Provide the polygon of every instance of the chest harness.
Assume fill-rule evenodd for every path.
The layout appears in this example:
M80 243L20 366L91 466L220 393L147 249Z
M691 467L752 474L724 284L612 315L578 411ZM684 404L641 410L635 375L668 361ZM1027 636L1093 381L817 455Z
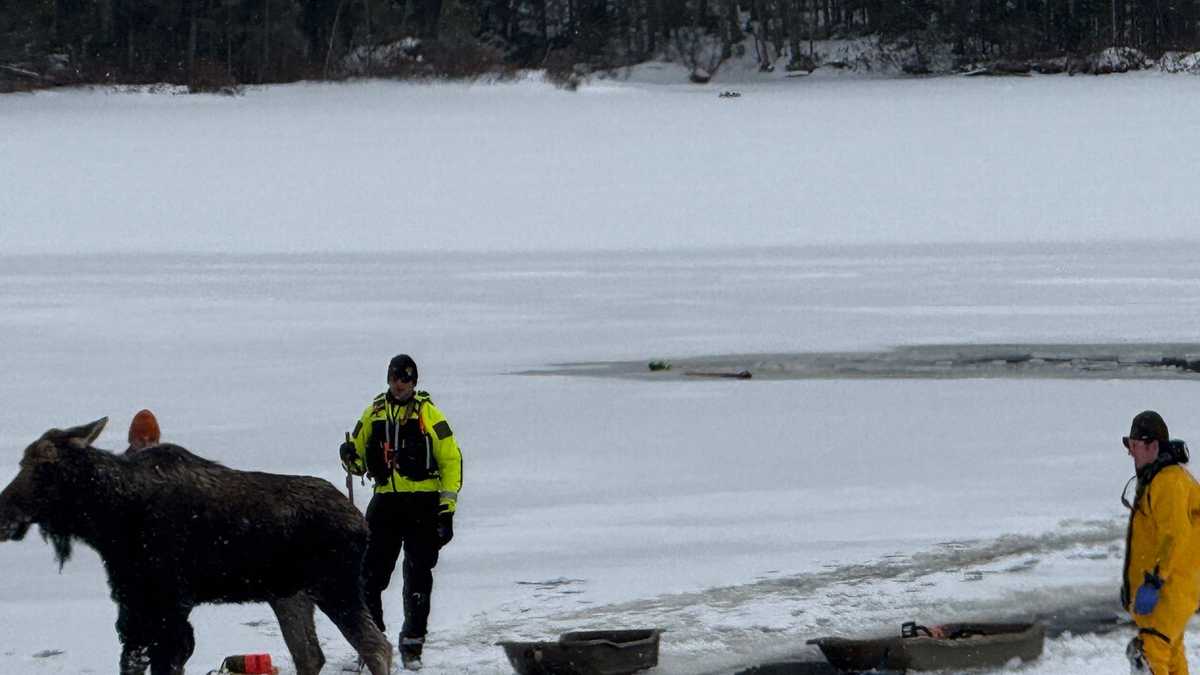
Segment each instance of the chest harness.
M385 418L382 425L383 438L377 442L382 466L373 467L372 473L377 483L390 482L394 490L395 473L417 483L438 475L437 466L432 454L431 440L420 412L421 401L414 397L402 405L393 405L385 397L384 406Z

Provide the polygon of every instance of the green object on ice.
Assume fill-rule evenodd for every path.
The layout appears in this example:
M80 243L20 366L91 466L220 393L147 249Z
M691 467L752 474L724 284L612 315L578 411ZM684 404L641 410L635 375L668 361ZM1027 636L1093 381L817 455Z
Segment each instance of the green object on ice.
M648 366L650 371L662 371L671 369L671 365L670 362L659 360L649 362Z

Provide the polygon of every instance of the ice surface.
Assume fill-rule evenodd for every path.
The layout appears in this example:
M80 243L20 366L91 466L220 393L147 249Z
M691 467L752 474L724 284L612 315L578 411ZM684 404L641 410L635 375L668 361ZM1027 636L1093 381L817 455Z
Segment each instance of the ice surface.
M306 84L250 90L242 97L114 94L106 90L48 92L0 99L1 251L163 250L240 252L582 249L840 243L1194 238L1200 194L1191 183L1200 122L1186 114L1200 89L1197 78L1141 73L1118 77L938 78L921 80L813 79L741 83L737 100L717 97L728 84L671 86L600 81L569 94L537 81L495 86L421 85L398 83Z
M1114 602L1122 555L1121 487L1133 469L1119 441L1135 411L1158 408L1177 437L1194 438L1195 381L954 380L644 381L515 375L556 362L668 359L712 354L871 350L916 344L1192 342L1200 332L1200 245L1158 238L1185 235L1196 210L1187 172L1188 121L1173 116L1196 82L1147 75L1121 79L824 83L751 87L732 105L706 89L612 84L573 96L533 84L487 88L378 84L271 88L234 99L63 92L0 99L0 213L0 482L14 475L20 450L47 428L112 417L101 446L119 449L134 411L153 407L168 439L235 467L320 475L340 484L335 447L383 382L386 360L400 350L417 356L424 386L446 412L464 448L467 469L455 539L439 563L426 668L433 673L504 673L498 639L547 638L569 629L612 625L665 627L661 674L725 673L773 657L811 656L805 638L893 630L900 622L1043 613ZM0 672L112 672L118 655L113 609L97 557L82 547L59 574L50 549L35 536L0 547ZM291 668L268 608L200 607L190 672L204 673L226 654L267 650ZM1124 632L1053 639L1031 673L1122 672ZM324 619L318 626L332 663L350 658L345 643ZM1014 243L971 245L963 239L1011 239ZM390 592L386 611L400 613L399 593ZM1093 240L1129 236L1136 244Z
M1121 253L1105 247L1061 248L1030 256L1002 246L887 250L838 249L620 255L513 254L405 257L402 284L390 281L391 256L225 257L184 256L8 257L0 273L3 332L3 473L12 476L20 449L47 427L112 416L101 446L121 448L124 427L137 408L154 407L170 439L235 467L318 474L340 483L334 452L339 438L382 384L386 358L403 349L422 362L422 383L447 412L465 451L467 471L456 538L438 568L428 667L432 672L504 672L496 639L545 638L569 629L618 624L666 627L661 673L723 672L774 656L805 655L804 638L884 629L910 618L927 621L1048 611L1081 603L1110 603L1120 574L1122 516L1117 493L1131 469L1119 441L1132 411L1157 406L1180 437L1189 438L1197 387L1190 381L953 380L639 381L514 375L552 361L784 348L848 349L927 340L933 336L1064 337L1116 340L1135 325L1145 338L1171 342L1194 330L1194 298L1176 296L1177 317L1160 316L1135 276L1128 285L1028 283L1118 263ZM97 559L83 548L59 575L48 547L34 538L0 547L0 621L9 636L0 663L39 672L106 671L116 659L115 616ZM264 650L286 654L266 606L197 609L197 671L229 652ZM996 305L1008 297L1025 307L1065 304L1102 308L1079 323L1052 313L900 314L885 324L869 314L796 309L835 306ZM1120 645L1081 637L1052 647L1072 664L1089 644L1119 663ZM1151 273L1187 276L1194 249L1171 247ZM723 291L705 312L686 302L706 283ZM348 649L324 621L321 629L331 658L346 658ZM850 271L816 279L792 274L799 269ZM65 654L35 659L31 654L56 647Z

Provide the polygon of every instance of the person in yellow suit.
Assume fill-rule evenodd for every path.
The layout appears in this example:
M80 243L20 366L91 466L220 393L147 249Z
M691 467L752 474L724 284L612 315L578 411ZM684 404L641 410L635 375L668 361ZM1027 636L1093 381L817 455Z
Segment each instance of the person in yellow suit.
M1139 630L1126 649L1133 672L1155 675L1187 675L1188 667L1183 642L1186 625L1200 603L1200 485L1183 465L1188 459L1186 444L1170 440L1166 423L1158 413L1147 410L1133 418L1130 432L1123 442L1135 464L1136 491L1132 504L1123 496L1123 501L1131 510L1127 539L1121 603L1130 613Z
M386 588L403 549L403 594L404 622L399 641L402 664L406 670L420 670L433 582L432 573L441 549L453 538L453 518L462 481L462 457L450 425L441 410L434 405L428 393L415 390L418 374L416 362L406 354L395 356L388 365L388 389L376 397L364 411L349 439L340 446L341 461L349 474L370 476L374 483L374 493L365 514L370 533L364 564L364 594L376 625L384 632L382 593Z

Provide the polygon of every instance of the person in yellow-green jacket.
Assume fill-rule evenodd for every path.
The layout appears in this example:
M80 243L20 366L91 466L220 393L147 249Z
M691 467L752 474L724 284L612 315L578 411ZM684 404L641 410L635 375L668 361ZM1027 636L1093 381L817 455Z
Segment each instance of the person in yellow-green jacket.
M434 405L428 393L415 390L419 373L415 361L405 353L392 358L387 373L388 389L376 397L365 410L350 437L339 449L344 468L353 475L367 475L374 482L374 493L366 511L370 535L364 563L364 593L373 618L380 630L387 631L383 620L382 597L403 549L403 604L405 618L399 641L402 664L408 670L419 670L426 635L434 570L440 551L453 538L453 518L462 481L462 457L451 427L442 412Z
M1158 413L1149 410L1138 414L1133 420L1129 436L1122 439L1135 464L1136 491L1132 504L1123 495L1122 500L1131 511L1127 535L1125 564L1121 597L1123 605L1130 613L1139 630L1126 648L1133 673L1149 673L1153 675L1187 675L1188 667L1183 642L1186 625L1200 603L1200 485L1183 465L1188 461L1187 446L1180 440L1170 440L1166 423Z

